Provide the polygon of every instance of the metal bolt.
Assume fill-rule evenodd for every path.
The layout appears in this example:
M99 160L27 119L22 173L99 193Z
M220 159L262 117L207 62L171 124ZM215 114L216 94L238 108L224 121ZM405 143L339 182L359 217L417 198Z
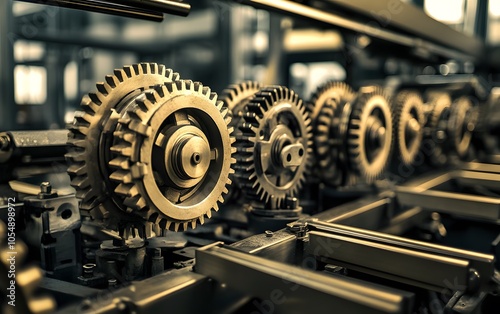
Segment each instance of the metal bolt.
M295 197L287 197L285 200L286 208L289 209L297 209L298 207L298 202L299 202L297 198Z
M52 187L50 183L51 182L42 182L40 186L41 192L42 193L46 194L50 194L52 191Z
M10 145L10 141L9 137L8 137L4 135L2 136L0 136L0 150L4 150L4 151L8 150L8 149Z
M109 279L108 280L108 285L109 287L113 287L117 285L117 280L113 278Z
M94 275L94 270L96 266L97 265L92 263L88 263L83 265L83 277L88 278L93 277Z
M161 257L161 252L162 254L161 248L155 248L154 253L154 257Z
M274 234L272 231L268 230L266 230L265 233L266 237L272 237Z

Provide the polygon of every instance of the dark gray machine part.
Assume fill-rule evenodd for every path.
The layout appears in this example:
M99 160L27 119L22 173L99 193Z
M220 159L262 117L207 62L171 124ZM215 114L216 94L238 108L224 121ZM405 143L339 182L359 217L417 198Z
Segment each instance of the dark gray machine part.
M188 15L191 7L189 4L178 1L162 0L122 0L118 2L114 2L102 0L79 0L75 1L63 0L46 0L42 2L38 0L19 0L25 2L38 3L69 8L116 15L153 21L160 22L163 20L163 13L184 16Z

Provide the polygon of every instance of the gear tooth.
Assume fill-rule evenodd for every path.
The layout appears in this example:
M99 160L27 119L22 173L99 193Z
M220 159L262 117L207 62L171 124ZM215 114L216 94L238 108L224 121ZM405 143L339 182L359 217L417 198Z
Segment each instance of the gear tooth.
M118 169L122 169L126 170L130 169L129 160L129 159L122 156L112 159L109 163L109 165L113 168Z
M76 163L69 166L67 171L70 175L75 176L80 176L85 174L86 172L86 168L85 164L78 164Z
M113 75L106 75L105 78L106 83L113 89L114 88L116 88L119 83L119 81L117 77Z
M206 214L207 218L209 218L209 220L212 216L212 213L210 208L205 214Z
M182 231L187 231L188 229L189 222L183 222L182 225Z
M203 225L205 223L204 216L205 215L202 215L198 217L198 218L200 225Z
M88 96L91 100L91 101L100 106L102 104L102 100L99 98L101 97L100 94L96 93L89 93Z
M88 187L89 185L89 181L87 176L75 176L71 182L71 186L79 189L83 189Z
M218 200L220 203L224 203L224 199L222 195L221 194L218 198Z
M196 228L196 220L192 220L191 223L191 228L194 229Z
M114 75L116 78L117 79L121 82L123 82L125 79L126 78L126 74L124 70L122 69L115 69L114 71Z
M143 94L136 98L136 103L142 111L146 112L150 110L154 107L153 103L147 95L151 93L146 93L146 95L144 94ZM153 101L155 101L154 95L150 97L154 99Z
M178 232L180 225L180 223L178 222L174 222L174 231L177 232Z
M86 113L93 115L97 112L99 106L93 102L91 98L87 95L84 95L82 98L80 105Z
M136 74L132 66L128 65L126 66L124 66L123 69L124 72L127 77L130 78Z
M105 82L99 82L97 83L96 84L97 90L104 95L108 95L111 90L111 86L110 86Z

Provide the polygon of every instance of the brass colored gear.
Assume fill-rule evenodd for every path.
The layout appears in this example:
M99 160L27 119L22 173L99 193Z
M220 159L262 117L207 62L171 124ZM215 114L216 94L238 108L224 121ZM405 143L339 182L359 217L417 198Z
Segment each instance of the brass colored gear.
M475 128L479 118L478 108L474 106L472 100L467 96L462 96L453 102L453 104L450 110L450 118L448 123L448 127L451 138L452 145L455 151L460 158L465 158L468 154Z
M55 311L56 305L55 301L49 296L39 296L35 295L36 289L43 279L43 273L37 266L20 267L27 254L27 247L20 239L16 239L15 248L10 248L7 242L7 229L5 224L0 219L0 286L3 293L8 293L0 298L3 302L0 308L1 312L7 314L40 314L51 313ZM15 292L14 307L7 302L14 301L8 297L11 291ZM13 256L15 263L14 271L12 271L10 259ZM14 281L14 290L10 289L12 285L12 281Z
M310 121L303 105L297 94L285 87L279 86L270 86L261 89L243 110L243 118L238 125L243 134L237 138L237 157L238 163L236 175L241 183L245 183L247 188L247 195L254 199L268 202L272 199L271 207L280 208L287 196L294 196L299 190L305 179L305 173L311 159L312 149Z
M423 101L418 92L405 90L398 93L395 103L394 125L395 143L396 146L395 153L404 165L411 165L414 161L420 151L423 135L423 130L425 122L424 109Z
M106 76L105 81L96 84L98 90L83 97L81 104L82 111L76 112L74 122L69 128L68 144L69 148L66 158L69 164L68 172L71 178L71 185L76 189L76 195L81 201L80 208L89 213L92 218L103 222L105 227L123 232L123 228L132 229L137 228L141 230L142 226L136 224L135 219L121 210L112 197L114 184L110 183L108 179L110 171L108 164L110 157L109 150L118 121L127 111L131 107L135 106L134 100L155 85L171 82L179 79L179 75L166 67L155 63L141 63L115 70L113 75Z
M431 150L427 147L423 147L424 151L423 152L430 164L437 166L445 165L448 159L446 152L446 144L448 141L448 123L450 115L450 110L452 103L451 97L448 92L432 91L434 92L428 93L427 100L431 107L431 109L427 118L426 129L423 135L433 143Z
M328 82L318 89L316 93L313 97L314 103L309 103L309 111L314 112L316 108L320 108L312 122L313 128L313 148L315 153L317 169L317 175L329 184L341 184L340 180L343 172L340 165L342 157L343 141L345 138L346 124L342 117L346 114L345 110L350 108L352 102L355 100L356 94L348 85L342 82Z
M231 155L236 149L231 147L235 140L231 135L232 128L228 127L231 118L227 117L228 110L212 91L198 82L181 80L156 87L136 99L136 106L128 112L128 116L121 119L114 135L115 140L111 150L116 156L108 164L116 170L110 175L110 179L118 183L115 192L122 197L127 210L154 224L155 232L172 229L177 232L181 226L184 231L189 227L195 228L198 222L203 225L205 216L211 218L211 210L219 210L218 204L224 201L222 194L228 192L226 185L231 183L229 176L233 171L230 166L235 162Z
M260 83L253 81L246 81L238 84L233 84L224 89L219 98L229 109L229 113L233 116L232 117L231 125L237 125L243 114L243 108L260 89L262 87Z
M337 81L329 81L318 87L316 91L307 105L307 110L308 110L310 119L314 122L318 116L323 106L329 99L333 99L338 104L347 102L351 102L356 98L356 94L349 85L343 82Z
M392 115L390 101L383 91L380 87L370 86L362 89L353 107L352 113L350 118L348 132L348 152L350 165L357 174L363 178L369 183L378 178L384 171L388 164L392 146Z

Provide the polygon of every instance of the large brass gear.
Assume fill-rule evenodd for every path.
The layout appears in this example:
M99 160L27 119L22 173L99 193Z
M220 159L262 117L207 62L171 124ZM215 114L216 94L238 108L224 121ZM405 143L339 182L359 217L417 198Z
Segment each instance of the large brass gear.
M52 297L46 296L39 296L35 295L36 290L43 278L43 272L36 266L20 267L27 254L27 247L20 239L16 239L16 243L13 248L9 248L7 241L7 229L4 223L0 219L0 287L3 293L9 295L10 291L15 291L15 299L14 306L8 304L12 299L5 295L0 298L2 305L0 308L1 313L10 314L39 314L52 313L56 308L56 304ZM11 267L9 257L14 257L15 265L14 271L10 271ZM11 289L11 281L15 281L14 286L14 290Z
M320 108L312 122L313 128L313 146L316 159L317 173L326 183L333 184L342 184L341 179L343 173L340 165L343 154L343 142L345 138L346 122L341 118L346 114L345 110L349 109L357 94L346 84L342 82L328 82L319 88L313 97L314 103L309 104L309 112L315 112L317 107Z
M116 155L109 165L116 169L109 177L118 184L115 192L123 197L123 203L129 211L154 224L156 232L172 229L177 232L181 226L185 231L188 227L195 228L198 222L203 225L205 216L211 218L211 210L218 210L218 204L224 201L222 194L229 192L225 186L231 183L229 176L233 172L231 165L236 161L231 156L235 149L231 147L235 140L231 135L232 128L228 127L231 118L227 117L228 111L221 101L217 101L217 95L198 82L181 80L156 87L136 99L136 106L128 112L128 116L120 120L115 136L115 141L111 149Z
M478 108L474 105L470 97L466 96L462 96L454 101L450 110L450 117L448 123L448 127L451 139L451 142L454 150L460 158L464 158L468 155L474 131L479 118Z
M311 130L310 121L301 100L296 93L283 86L270 86L261 89L249 103L243 108L243 118L238 125L243 134L237 138L237 157L238 165L236 174L240 182L248 187L247 195L255 199L269 203L272 198L271 208L280 208L287 196L295 196L303 183L312 153Z
M432 144L432 147L422 147L423 152L430 164L437 166L444 166L448 160L446 144L448 141L448 124L452 102L451 97L448 92L434 91L427 94L427 102L431 107L427 120L424 135Z
M423 137L423 131L425 122L424 109L424 104L422 99L418 92L414 91L402 90L404 91L399 92L394 103L395 107L394 114L394 127L395 150L394 152L403 164L407 166L412 164L415 160L419 153Z
M109 148L119 119L127 112L128 108L135 105L134 99L155 85L174 81L179 79L179 74L164 66L154 63L140 63L114 70L114 75L107 75L104 82L96 83L97 90L83 97L81 104L82 111L76 112L74 122L69 128L68 144L69 148L66 158L69 164L68 172L71 178L71 185L76 189L76 195L81 201L80 208L89 213L92 218L102 221L107 228L121 230L134 226L141 229L140 225L136 224L135 219L121 210L119 205L112 198L114 185L109 182L108 178L110 171L108 164L110 157Z
M369 183L380 177L387 167L392 147L392 115L390 101L381 88L374 86L362 88L354 104L349 123L348 132L347 148L350 165L357 174Z

